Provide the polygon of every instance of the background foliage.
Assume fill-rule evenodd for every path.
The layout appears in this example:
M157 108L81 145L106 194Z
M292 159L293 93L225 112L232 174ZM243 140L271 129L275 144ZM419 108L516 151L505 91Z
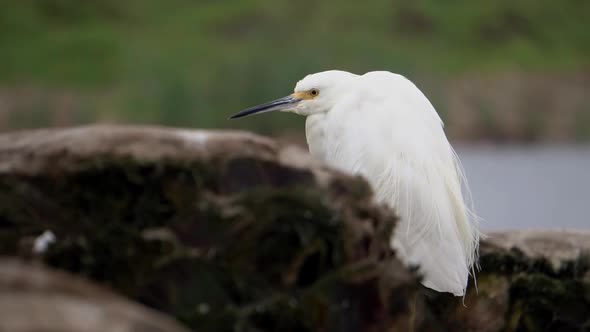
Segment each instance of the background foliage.
M590 1L504 0L490 2L457 0L439 1L366 0L362 2L321 1L221 0L146 0L81 2L72 0L4 0L0 16L0 125L4 129L94 122L141 122L193 127L241 127L269 133L300 127L302 119L278 113L237 122L225 121L228 115L247 106L290 93L296 81L308 73L336 68L360 73L383 69L401 73L416 81L451 125L457 122L448 112L454 105L445 101L450 80L466 80L468 87L473 78L489 78L493 83L498 73L516 73L529 86L528 73L565 73L565 82L581 72L582 84L586 84L588 75L583 72L590 61L590 44L587 32L587 14L590 10ZM506 127L494 117L494 104L485 100L475 110L473 105L466 108L480 119L482 136L506 136L506 131L492 127ZM588 137L590 118L586 99L571 112L570 138ZM526 127L537 126L540 119L527 115ZM547 128L541 126L531 137L542 137ZM525 110L539 108L535 103L516 107ZM527 139L526 133L514 136Z

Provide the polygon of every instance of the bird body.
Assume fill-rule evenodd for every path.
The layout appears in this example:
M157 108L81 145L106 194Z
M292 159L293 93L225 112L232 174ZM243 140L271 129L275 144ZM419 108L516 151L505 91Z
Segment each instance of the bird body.
M360 175L367 179L374 190L377 200L392 207L400 217L391 239L391 246L405 264L418 266L425 286L441 292L449 292L459 296L463 295L477 256L479 237L478 226L470 211L462 192L464 177L458 158L446 137L441 119L424 94L411 82L403 76L383 71L357 75L341 71L328 71L307 76L298 83L293 94L279 100L279 106L266 104L264 110L285 110L306 116L306 137L310 152L314 156L343 171ZM240 113L256 111L255 107Z

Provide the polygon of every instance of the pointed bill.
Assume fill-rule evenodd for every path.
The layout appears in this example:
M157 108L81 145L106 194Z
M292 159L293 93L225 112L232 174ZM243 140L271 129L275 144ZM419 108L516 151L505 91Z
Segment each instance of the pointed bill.
M277 99L272 101L245 109L229 117L229 119L233 119L271 111L281 111L286 110L290 108L295 104L303 99L296 97L292 95L289 95L282 98Z

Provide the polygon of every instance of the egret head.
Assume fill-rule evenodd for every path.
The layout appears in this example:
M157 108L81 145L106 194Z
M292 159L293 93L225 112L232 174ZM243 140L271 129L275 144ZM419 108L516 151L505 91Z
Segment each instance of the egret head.
M353 79L356 75L343 71L332 70L308 75L297 83L293 93L287 96L262 104L248 108L237 113L229 118L232 119L272 111L290 112L306 116L329 111L343 93Z

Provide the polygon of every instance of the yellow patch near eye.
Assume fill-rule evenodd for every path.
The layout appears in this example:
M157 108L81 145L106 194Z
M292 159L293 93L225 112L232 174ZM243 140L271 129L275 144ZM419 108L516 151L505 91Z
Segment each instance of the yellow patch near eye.
M319 94L317 89L312 89L311 90L305 91L294 92L292 95L296 98L307 100L313 99L314 98Z

